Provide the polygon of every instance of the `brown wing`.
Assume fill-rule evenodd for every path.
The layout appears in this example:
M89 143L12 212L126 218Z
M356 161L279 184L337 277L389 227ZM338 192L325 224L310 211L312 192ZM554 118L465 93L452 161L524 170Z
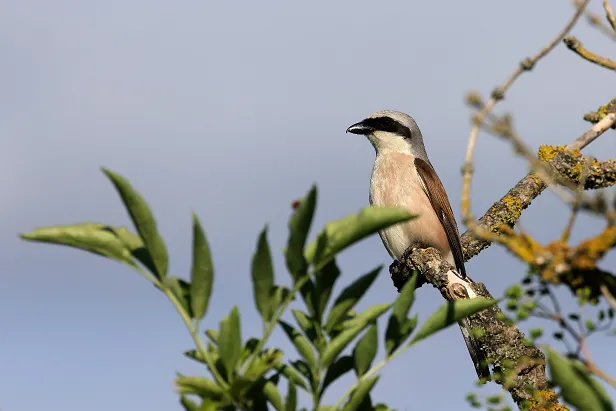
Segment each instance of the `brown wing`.
M466 277L463 254L460 237L455 218L447 195L441 181L430 163L416 157L414 163L423 185L424 190L428 196L431 203L445 231L452 254L455 262L456 268L462 277Z

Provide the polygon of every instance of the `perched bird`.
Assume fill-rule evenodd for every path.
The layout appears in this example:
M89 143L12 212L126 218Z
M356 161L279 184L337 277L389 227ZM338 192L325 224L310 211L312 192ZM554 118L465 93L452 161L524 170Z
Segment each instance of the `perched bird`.
M379 232L382 241L389 254L395 259L401 262L404 252L413 247L432 247L438 250L444 259L457 269L448 273L449 282L462 284L471 299L477 295L469 285L466 274L459 231L447 194L438 176L428 158L420 130L412 117L402 112L387 110L372 113L368 118L350 126L346 131L354 134L365 135L375 148L376 156L370 183L370 204L378 206L394 206L404 208L419 217L407 222L397 224ZM471 333L470 324L467 320L462 320L459 324L479 378L490 378L489 368L484 362L485 356L476 339Z

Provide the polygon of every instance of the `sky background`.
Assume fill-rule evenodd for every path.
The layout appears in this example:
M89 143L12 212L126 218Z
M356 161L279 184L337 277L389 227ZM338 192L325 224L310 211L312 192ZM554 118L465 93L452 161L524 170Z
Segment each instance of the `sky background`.
M412 114L421 128L432 163L442 178L459 221L460 172L470 128L469 109L462 103L466 92L475 88L485 95L511 73L522 58L535 53L557 33L574 12L569 1L465 2L389 1L234 2L111 0L105 2L8 0L0 3L0 143L0 262L0 407L2 411L59 410L180 410L172 382L176 371L195 375L204 371L181 354L193 344L171 304L139 275L116 263L72 249L21 242L16 235L39 226L94 221L123 226L130 223L116 192L100 171L102 165L126 176L150 203L169 250L173 275L189 276L192 209L200 216L212 249L216 271L214 294L204 326L213 329L234 304L240 307L245 338L261 330L252 299L249 265L259 231L268 223L279 283L288 283L281 252L286 240L290 204L316 182L320 192L315 227L366 206L374 151L364 137L344 133L347 126L380 109L396 109ZM569 143L589 127L581 115L614 98L614 74L585 62L561 45L531 72L522 76L496 111L513 111L518 133L531 145ZM464 395L474 389L474 370L457 327L452 327L415 347L385 369L372 397L399 409L468 409ZM472 210L479 216L526 173L525 161L513 156L509 144L482 133L477 145ZM522 277L524 267L495 245L467 264L469 275L486 284L495 296ZM542 242L557 237L569 214L552 193L546 192L523 214L522 225ZM390 259L376 235L351 248L338 259L343 272L338 287ZM613 56L614 44L582 20L572 32L593 51ZM358 308L394 300L396 293L385 269ZM607 372L616 375L613 338L591 338L590 348ZM437 290L422 287L413 309L423 320L443 302ZM610 131L586 151L601 158L613 157L615 133ZM574 242L598 231L604 223L595 217L583 217L575 227ZM290 359L297 356L284 337L276 333L270 345L283 347ZM351 381L347 379L330 390L326 400L334 402ZM599 0L593 0L590 7L602 13ZM616 260L609 256L603 267L612 267ZM481 392L498 392L494 384ZM562 298L573 306L567 291Z

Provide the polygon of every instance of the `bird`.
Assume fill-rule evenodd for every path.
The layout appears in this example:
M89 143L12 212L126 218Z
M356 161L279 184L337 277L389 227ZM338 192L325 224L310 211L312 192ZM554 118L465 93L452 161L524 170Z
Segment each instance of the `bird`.
M401 261L406 251L414 247L425 248L432 247L438 250L443 258L455 268L447 273L449 282L463 284L470 299L478 296L469 285L464 264L461 240L456 221L446 192L442 183L428 158L421 132L415 120L408 114L392 110L382 110L372 114L363 120L348 127L346 132L366 136L376 151L376 156L371 176L369 200L371 205L378 206L400 207L417 216L417 218L391 226L378 232L389 255L397 261ZM490 372L485 355L475 336L471 332L470 322L464 318L459 325L479 379L490 379Z

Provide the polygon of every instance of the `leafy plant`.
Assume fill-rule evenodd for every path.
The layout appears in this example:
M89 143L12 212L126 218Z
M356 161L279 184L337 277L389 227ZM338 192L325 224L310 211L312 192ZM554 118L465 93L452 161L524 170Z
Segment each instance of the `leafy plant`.
M266 227L259 236L251 272L255 306L262 320L263 332L260 338L243 339L240 312L236 306L221 320L217 330L206 329L207 342L202 339L200 326L207 313L214 282L214 269L206 236L197 216L193 214L192 266L189 281L168 274L168 253L149 206L124 177L108 170L103 170L118 192L134 225L136 234L126 228L97 223L87 223L40 228L21 236L25 240L70 246L112 259L129 266L155 285L173 304L186 326L194 342L194 348L184 354L205 366L208 376L178 376L175 381L182 405L188 411L225 409L266 410L270 406L277 410L295 410L298 406L298 389L307 392L315 410L389 409L383 404L374 405L370 393L378 380L378 371L386 364L420 341L465 317L495 304L496 300L476 299L446 304L429 317L411 339L418 323L417 315L408 317L413 305L417 274L407 283L395 301L372 306L359 314L353 308L367 292L382 268L377 267L344 287L331 302L335 284L341 275L335 257L353 244L391 225L415 218L401 209L369 207L357 213L329 223L319 232L314 242L307 244L317 201L317 190L314 186L300 202L289 221L289 238L284 253L292 288L277 284ZM333 406L321 405L323 394L339 377L353 371L357 379ZM299 359L287 359L279 348L267 346L274 327L281 327L299 354ZM373 366L380 340L376 320L388 312L389 318L383 340L386 356ZM280 319L296 296L302 299L304 307L291 309L295 325ZM280 392L279 383L282 378L288 382L286 396Z

